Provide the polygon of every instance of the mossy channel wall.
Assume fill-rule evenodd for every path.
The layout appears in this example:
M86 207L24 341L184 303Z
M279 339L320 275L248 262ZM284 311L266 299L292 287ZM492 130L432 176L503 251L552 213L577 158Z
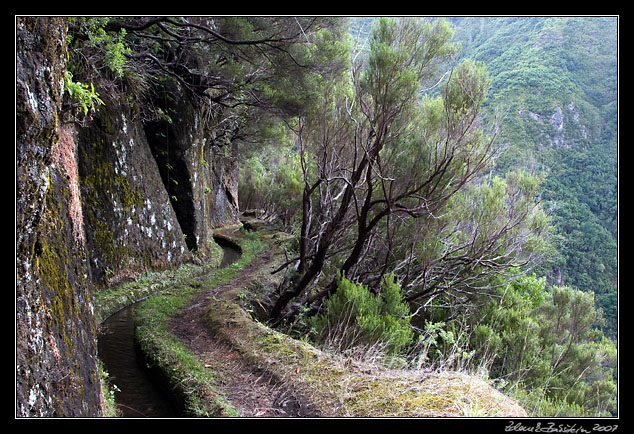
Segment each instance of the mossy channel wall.
M92 119L79 123L69 118L63 109L63 79L67 68L66 19L58 17L16 17L16 417L96 417L102 414L101 388L97 368L97 328L94 309L95 292L147 272L169 268L193 261L203 261L218 248L213 241L213 228L237 222L237 164L232 157L218 154L209 144L201 126L202 114L181 89L165 89L176 97L170 100L173 121L169 126L171 166L179 165L179 180L185 188L178 191L169 188L161 166L169 163L159 157L166 152L150 133L153 126L142 122L135 110L97 80L93 83L103 102L92 115Z

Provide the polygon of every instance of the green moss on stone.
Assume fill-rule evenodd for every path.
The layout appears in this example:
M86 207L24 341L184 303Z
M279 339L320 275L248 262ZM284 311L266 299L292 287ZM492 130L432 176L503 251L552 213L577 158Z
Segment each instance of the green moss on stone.
M116 243L114 234L107 221L114 217L114 210L109 212L113 214L109 217L102 213L108 213L104 207L104 202L115 202L120 206L124 213L135 221L139 220L132 214L135 209L142 206L142 194L131 186L128 178L114 171L114 163L110 161L99 151L100 146L93 142L89 153L82 150L81 157L85 162L88 171L82 178L82 199L85 204L83 208L86 220L92 232L95 245L98 255L105 259L110 267L116 268L125 263L127 258L134 256L133 250L121 244Z

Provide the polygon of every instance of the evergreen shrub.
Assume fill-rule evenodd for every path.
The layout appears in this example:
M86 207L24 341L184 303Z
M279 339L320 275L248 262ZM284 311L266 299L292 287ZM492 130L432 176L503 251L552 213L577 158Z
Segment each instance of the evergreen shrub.
M344 350L356 347L379 345L384 348L388 354L394 355L412 343L414 333L410 326L411 315L407 304L403 299L403 295L400 287L391 274L382 279L378 294L374 294L367 286L354 283L343 276L339 276L337 291L324 302L324 312L309 319L310 326L320 342L336 342L340 350Z

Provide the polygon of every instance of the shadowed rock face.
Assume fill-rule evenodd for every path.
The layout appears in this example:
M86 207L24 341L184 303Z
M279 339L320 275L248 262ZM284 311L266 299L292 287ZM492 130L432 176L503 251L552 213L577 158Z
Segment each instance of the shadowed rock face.
M161 268L189 260L190 256L179 221L163 183L145 136L143 127L116 101L108 101L88 126L77 131L79 172L87 245L91 255L90 265L95 283L110 283L149 269Z
M212 145L212 139L199 127L204 124L200 111L179 84L169 83L155 93L159 96L151 103L170 116L152 120L143 124L148 145L155 160L165 189L168 195L189 249L205 253L213 237L213 228L238 222L237 190L238 186L238 166L235 157L225 155Z
M95 327L92 311L87 253L82 235L80 206L74 156L74 143L60 120L62 101L62 86L65 69L65 21L58 18L17 18L16 23L16 306L16 416L95 416L100 414L100 389L96 363Z
M191 250L196 249L203 258L213 240L213 227L238 222L237 195L237 163L230 157L216 155L212 145L205 146L204 132L198 130L200 111L180 89L168 89L176 96L171 103L174 123L169 126L168 141L160 142L152 132L166 125L142 123L137 114L115 94L93 83L103 102L83 126L69 120L62 106L66 56L66 21L61 17L18 18L16 22L16 411L17 416L93 417L100 414L101 393L97 368L96 330L92 302L95 287L111 284L147 271L178 265L192 259ZM169 160L160 154L170 144ZM173 166L173 177L165 172L166 164Z

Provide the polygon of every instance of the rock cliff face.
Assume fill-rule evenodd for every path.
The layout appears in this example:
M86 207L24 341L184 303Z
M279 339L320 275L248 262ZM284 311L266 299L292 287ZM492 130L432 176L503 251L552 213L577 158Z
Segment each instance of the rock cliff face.
M178 88L170 89L172 121L143 122L131 107L103 90L99 93L104 103L84 125L66 121L62 111L63 79L66 69L66 24L63 18L16 18L16 416L100 416L100 388L97 370L96 328L91 301L94 289L146 271L173 266L204 256L213 242L213 227L237 222L237 165L233 158L219 154L206 142L201 125L205 116Z
M81 216L76 173L71 172L67 152L72 150L59 119L62 102L62 86L65 69L65 21L56 18L16 19L17 58L16 62L16 330L16 416L87 416L100 414L100 391L96 362L96 330L91 309L88 256L76 223L77 211Z

